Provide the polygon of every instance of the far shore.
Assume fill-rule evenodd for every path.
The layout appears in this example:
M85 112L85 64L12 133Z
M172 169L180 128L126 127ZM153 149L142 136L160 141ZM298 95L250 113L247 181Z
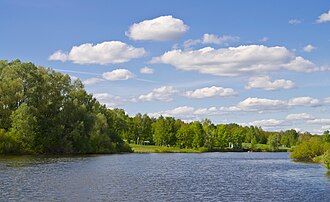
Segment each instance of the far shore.
M279 148L275 150L271 150L268 145L264 144L260 144L256 145L256 147L252 149L249 143L243 143L243 148L242 148L238 150L234 150L230 148L218 149L211 149L211 150L204 147L196 149L185 148L173 147L164 146L148 145L130 144L131 149L132 147L133 153L194 153L215 152L286 152L290 151L290 148L282 147Z

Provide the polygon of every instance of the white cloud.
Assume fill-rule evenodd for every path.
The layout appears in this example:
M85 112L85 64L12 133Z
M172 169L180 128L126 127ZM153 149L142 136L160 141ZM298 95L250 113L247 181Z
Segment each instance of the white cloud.
M181 106L176 108L164 111L152 113L148 113L149 116L154 117L158 117L162 115L162 116L167 117L174 117L179 118L183 120L187 120L188 119L190 120L195 117L194 116L193 114L195 109L192 107L185 106Z
M230 42L237 42L241 39L239 37L235 36L227 35L219 36L212 34L205 33L202 39L198 39L194 40L190 39L184 42L184 45L183 45L185 49L189 49L192 46L198 44L212 44L223 45L228 46Z
M329 9L328 13L324 13L318 17L319 18L315 21L318 23L322 23L329 22L330 20L330 11Z
M152 58L151 63L160 63L169 64L175 67L179 70L190 71L197 71L201 73L222 76L236 76L251 73L256 73L276 71L281 70L281 69L302 72L309 72L317 70L316 66L309 61L301 57L296 57L294 54L284 47L274 46L276 47L269 47L261 45L247 45L249 46L244 46L224 48L216 49L208 47L197 50L185 51L187 50L171 50L158 57Z
M295 97L297 98L293 98L288 101L288 105L291 106L303 106L307 107L312 106L317 106L321 104L321 102L317 99L315 99L311 97Z
M110 72L106 72L102 74L103 78L107 80L113 81L118 80L126 80L130 79L134 77L134 74L128 70L126 69L117 69L115 70L114 70Z
M324 130L330 130L330 125L324 125L326 126L322 126L321 129Z
M173 109L162 111L154 113L149 113L148 115L152 117L158 117L161 115L167 117L174 117L182 119L184 121L189 122L195 120L199 120L203 117L208 116L208 117L214 115L224 114L224 112L220 112L216 107L204 108L196 109L193 107L185 106L181 106Z
M290 89L294 87L295 86L294 82L290 80L286 80L282 79L272 81L270 77L268 76L262 76L258 77L254 77L250 78L248 83L246 87L246 89L253 89L253 88L269 90L288 89Z
M232 110L241 111L259 111L274 110L278 110L287 108L287 102L283 100L277 100L261 98L248 98L242 101L237 104L236 108L232 108Z
M230 88L226 88L213 86L211 87L207 87L199 89L197 89L193 91L189 91L185 92L184 96L191 98L205 98L218 96L223 97L231 97L239 95L234 90Z
M302 21L297 19L291 19L287 22L290 24L294 24L293 25L302 23Z
M328 118L322 118L318 119L308 120L307 123L316 124L330 124L330 119Z
M108 41L110 42L105 42L94 45L90 43L83 44L78 46L73 46L69 53L65 53L61 51L56 52L49 57L49 60L59 60L63 62L67 61L71 61L78 64L101 64L101 65L122 63L127 62L135 58L139 58L145 55L146 51L142 48L136 48L119 41Z
M223 112L256 112L273 111L286 110L293 107L309 107L320 106L321 102L317 99L316 99L309 97L297 97L287 100L265 99L267 98L253 98L249 97L242 101L237 104L238 105L227 107L220 107L219 110Z
M308 52L309 53L316 49L313 45L309 44L307 45L303 48L304 53L305 52Z
M285 111L294 107L305 106L307 107L314 106L318 103L318 100L308 97L298 97L287 100L281 100L261 98L247 98L244 100L233 106L212 107L206 108L200 108L196 109L192 107L184 106L169 110L154 113L150 113L151 116L157 117L161 115L166 116L173 116L186 119L184 120L195 120L216 115L231 114L235 112L248 112L259 113L277 111ZM302 119L307 120L308 123L323 123L330 124L330 119L318 119L310 120L314 118L306 113L301 113L299 114L290 114L286 117L287 121L283 120L278 120L272 119L257 121L245 124L246 125L259 125L264 127L268 127L273 126L272 130L277 126L285 126L289 124L288 120L297 120Z
M164 113L168 116L186 115L192 114L194 112L194 108L193 107L181 106L183 107L178 107L171 110L164 111L166 112Z
M299 56L290 62L290 63L283 65L284 69L291 70L289 71L304 72L310 72L317 71L320 69L316 67L316 65L311 62L310 61L303 58Z
M63 52L59 50L60 51L57 51L50 56L49 57L48 59L52 61L59 61L64 62L68 60L69 60L69 55L67 53L63 53Z
M173 99L172 97L175 93L179 92L172 86L161 86L163 87L153 89L150 93L144 95L140 95L138 98L139 100L144 101L165 101L167 102L172 100Z
M330 66L329 65L325 65L320 67L320 71L330 71Z
M196 109L194 112L195 115L212 115L221 114L221 112L215 107L211 107L209 108L204 108Z
M143 21L139 23L134 23L125 34L125 35L134 40L143 40L164 41L168 41L175 40L179 38L188 31L189 27L187 25L186 26L182 20L175 18L171 16L161 16L159 17L154 19L148 20Z
M286 119L291 120L302 120L314 118L309 114L305 113L300 113L298 114L291 114L287 115Z
M144 67L140 69L140 73L143 74L153 74L154 73L154 69L149 67Z
M120 103L120 98L119 96L115 96L107 93L100 93L98 94L94 94L94 96L100 103L104 104L109 108L113 108L119 105Z
M324 98L324 103L326 104L330 104L330 97L326 97L328 98Z
M258 126L265 127L265 128L269 127L280 126L284 124L285 122L283 120L271 119L268 119L264 120L260 120L254 121L249 123L249 125Z
M202 43L205 44L215 44L220 45L225 44L223 45L228 45L229 42L236 42L240 40L240 38L239 37L227 35L219 36L213 34L209 34L207 33L203 35Z
M101 78L92 77L94 78L90 78L83 81L84 84L87 85L95 84L106 80L103 79Z

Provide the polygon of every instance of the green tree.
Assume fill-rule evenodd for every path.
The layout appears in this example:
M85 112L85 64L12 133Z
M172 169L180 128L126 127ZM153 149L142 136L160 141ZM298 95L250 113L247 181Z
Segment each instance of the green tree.
M24 103L20 105L20 106L17 110L13 112L11 116L12 126L10 133L17 141L17 142L20 147L21 152L34 153L33 149L35 145L35 144L34 140L38 131L38 127L36 117L34 114L35 109L33 109L29 107Z
M267 142L271 150L274 151L278 149L279 145L279 135L276 133L271 134L268 138L268 142Z
M330 150L327 150L323 155L323 162L325 166L329 171L330 169Z
M324 130L323 137L323 141L329 143L330 143L330 139L329 130L325 131Z
M295 147L294 147L292 153L291 151L290 157L297 160L308 161L312 161L312 159L323 154L325 150L324 151L324 146L322 143L322 142L321 138L317 137L313 137L303 142L302 142Z
M214 138L214 143L215 141L214 147L222 149L225 149L228 145L229 144L228 139L228 133L225 125L224 124L221 124L217 125L216 129L213 134Z
M177 142L177 146L179 146L181 148L192 148L194 136L193 137L194 132L190 126L190 124L183 124L177 132L176 134Z
M204 146L205 134L201 123L197 121L194 122L190 124L191 130L193 133L193 139L192 146L195 148L199 148Z
M167 131L165 122L165 118L162 116L160 116L157 120L157 121L152 124L153 129L154 133L153 140L154 141L156 145L167 145Z

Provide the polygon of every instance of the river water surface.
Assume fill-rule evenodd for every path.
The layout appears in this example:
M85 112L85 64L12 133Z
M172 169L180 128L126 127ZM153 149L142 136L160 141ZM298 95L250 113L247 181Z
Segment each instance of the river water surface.
M289 153L203 153L201 154L134 154L70 157L0 157L0 201L144 201L330 201L330 178L326 173L326 169L320 165L299 163L292 162L288 157Z

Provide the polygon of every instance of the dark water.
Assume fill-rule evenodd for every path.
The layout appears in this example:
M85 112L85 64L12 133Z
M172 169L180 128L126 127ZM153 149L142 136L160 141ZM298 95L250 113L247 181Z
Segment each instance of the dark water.
M330 178L326 174L326 169L320 165L312 164L295 163L288 159L288 153L206 153L202 154L134 154L79 157L63 157L59 158L51 157L0 157L0 201L130 201L330 201Z

